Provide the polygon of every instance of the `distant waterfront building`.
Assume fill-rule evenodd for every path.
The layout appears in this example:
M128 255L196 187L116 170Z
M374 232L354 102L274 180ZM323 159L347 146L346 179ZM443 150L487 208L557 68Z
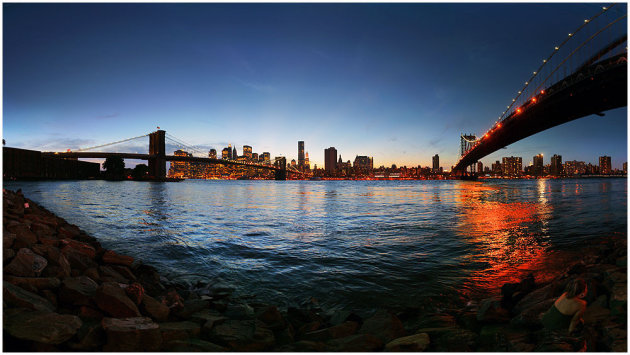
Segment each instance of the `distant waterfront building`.
M622 166L623 166L623 173L626 174L627 174L627 162L624 162Z
M482 173L483 171L483 164L480 160L477 164L477 171L478 173Z
M252 153L252 155L251 160L255 162L259 162L259 157L258 153Z
M542 176L544 167L543 154L539 154L533 157L533 164L532 173L536 176Z
M297 164L295 159L292 159L290 164L291 164L292 167L296 167Z
M304 145L304 141L298 141L298 159L297 164L299 169L301 170L304 168L305 164L305 156Z
M252 160L252 147L247 145L244 145L243 148L243 154L248 162Z
M609 156L602 156L600 157L599 158L599 170L600 174L604 175L608 175L611 174L611 157Z
M238 158L238 156L237 151L235 147L233 147L232 154L232 158L230 159L237 160Z
M438 154L437 154L432 157L432 164L433 168L432 171L434 172L438 172L439 170L439 158Z
M511 176L513 177L520 176L522 172L522 157L516 157L510 156L512 157L503 157L502 166L502 172L503 176Z
M582 175L586 173L586 166L585 162L581 161L567 161L564 165L564 170L565 174L569 176L576 175Z
M558 176L562 175L563 171L562 156L554 154L551 158L550 173L554 176Z
M307 151L305 154L305 158L304 167L306 170L310 170L310 166L309 155Z
M181 161L171 161L170 166L169 173L169 177L184 178L189 176L189 162ZM192 156L188 152L181 150L174 151L174 156L183 157Z
M373 158L366 156L359 156L357 155L353 163L353 167L356 169L367 170L372 170L373 168Z
M497 175L501 175L502 173L502 169L500 161L497 160L496 162L491 165L491 169L493 174Z
M330 148L325 149L325 171L330 174L334 174L337 168L337 152L336 148L332 147L328 147Z
M268 152L263 152L261 158L262 162L266 163L266 164L270 163L270 153Z
M222 151L222 159L231 159L231 149L226 147Z
M210 149L209 154L209 158L216 159L217 157L217 153L216 149Z
M236 159L236 157L233 153L232 148L230 143L228 146L229 153L228 151L228 158L229 160Z

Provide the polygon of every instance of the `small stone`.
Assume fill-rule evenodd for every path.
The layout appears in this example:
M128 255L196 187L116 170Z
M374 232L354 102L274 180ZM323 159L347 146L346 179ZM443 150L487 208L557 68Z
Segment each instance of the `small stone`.
M163 322L167 320L170 312L169 308L164 304L156 300L152 297L145 293L143 296L142 301L140 305L140 309L144 315L150 316L153 319L159 322Z
M103 318L102 325L107 335L107 342L102 351L111 352L137 352L158 351L161 347L162 343L162 339L158 324L153 322L150 318L144 317L132 317L128 318Z
M385 345L385 351L394 352L421 352L427 349L430 343L429 335L425 333L421 333L413 335L396 339L390 342Z
M34 293L25 290L6 281L3 281L3 302L10 306L18 307L22 307L34 310L53 312L55 308L49 301Z
M26 277L34 277L39 276L42 271L47 265L48 263L46 259L34 253L29 249L25 248L21 248L11 262L4 268L4 272L15 276Z
M140 313L134 302L129 299L122 288L117 283L109 282L105 282L99 286L95 293L94 300L98 307L110 315L117 318L130 317L136 317L140 316Z
M3 329L16 338L48 344L60 344L68 340L73 337L81 326L82 322L78 317L71 315L62 315L47 311L32 311L21 308L15 309L5 309L3 313Z
M128 267L119 265L111 265L112 268L121 275L127 279L131 281L136 281L137 279L136 277L131 271Z

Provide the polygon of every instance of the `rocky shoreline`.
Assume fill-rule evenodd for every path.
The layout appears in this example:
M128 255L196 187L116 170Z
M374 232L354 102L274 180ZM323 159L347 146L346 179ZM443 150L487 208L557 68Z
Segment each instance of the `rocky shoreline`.
M458 351L620 351L627 352L627 250L626 237L600 239L597 244L581 250L582 258L552 277L528 277L517 283L503 285L493 297L469 301L465 307L426 312L419 308L400 310L378 309L373 315L362 317L350 311L331 312L322 309L314 299L299 307L280 309L276 306L232 297L230 289L202 282L189 286L166 279L153 268L134 259L103 248L97 240L18 193L3 190L3 325L4 351L176 351L180 352L257 351L299 352L306 351ZM574 335L543 330L539 318L562 292L566 283L577 276L588 282L587 308L584 326Z

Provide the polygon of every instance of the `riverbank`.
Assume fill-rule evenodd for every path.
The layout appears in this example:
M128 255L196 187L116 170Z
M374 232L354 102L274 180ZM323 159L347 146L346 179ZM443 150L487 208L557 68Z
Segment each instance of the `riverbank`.
M581 250L582 259L562 270L543 270L517 284L507 284L487 298L467 300L465 307L445 307L428 313L420 304L417 308L377 310L374 314L360 316L348 310L333 312L323 309L314 298L299 307L279 308L275 306L233 296L230 289L203 282L188 285L164 278L153 268L134 259L103 248L97 240L20 194L4 191L3 226L4 302L3 307L4 351L349 351L578 351L626 351L627 287L626 238L607 238ZM541 328L539 317L562 292L564 285L574 277L582 277L589 283L588 306L584 329L574 337L546 332Z

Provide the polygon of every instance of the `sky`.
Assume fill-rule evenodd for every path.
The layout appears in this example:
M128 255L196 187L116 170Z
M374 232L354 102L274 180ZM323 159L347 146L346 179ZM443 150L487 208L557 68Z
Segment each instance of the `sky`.
M303 140L312 165L324 166L324 148L335 147L345 162L363 154L374 158L374 166L431 166L431 157L437 153L446 171L458 160L461 133L481 134L489 129L538 65L570 31L601 10L602 4L572 3L481 4L467 3L433 4L351 4L271 4L201 3L185 4L149 3L69 4L3 3L3 136L8 146L47 151L66 151L148 134L158 128L201 150L221 149L232 143L242 155L242 145L251 145L254 152L297 159L297 141ZM533 156L543 152L546 165L553 154L560 154L564 159L597 163L599 155L611 155L614 169L627 162L627 107L608 111L604 116L587 116L519 141L481 160L486 166L504 156L523 156L523 165L530 165ZM106 149L112 151L147 151L147 137ZM626 4L618 5L616 12L627 13Z

